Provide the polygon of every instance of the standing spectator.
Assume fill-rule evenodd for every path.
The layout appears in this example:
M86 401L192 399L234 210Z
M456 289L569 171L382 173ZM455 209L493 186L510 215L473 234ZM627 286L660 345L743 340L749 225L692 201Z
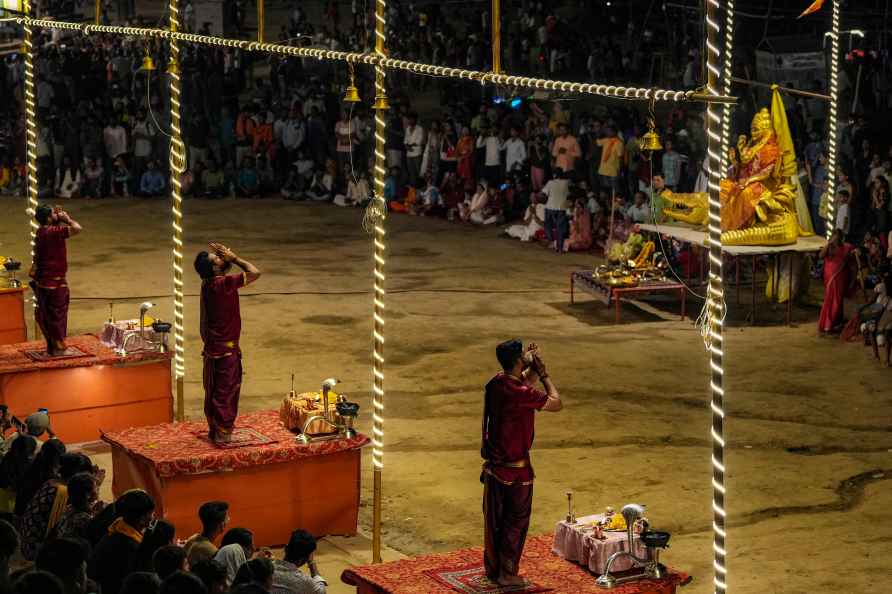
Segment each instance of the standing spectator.
M158 132L157 128L154 123L147 120L146 111L143 107L137 111L137 115L132 127L133 151L132 173L136 179L140 179L146 168L148 161L153 159L153 149L155 138Z
M499 182L502 177L501 170L501 152L504 147L504 143L496 134L494 127L487 127L481 133L476 142L476 147L484 149L484 167L483 176L491 187L495 187Z
M546 173L550 160L548 150L546 146L545 136L538 133L535 137L530 149L530 174L532 189L535 193L541 191L544 186Z
M552 152L553 166L557 169L561 169L564 175L568 178L574 174L576 165L576 160L581 157L581 151L576 138L569 134L568 126L564 123L560 123L556 127L558 135L555 139L552 146Z
M407 172L409 179L413 182L419 178L421 173L421 167L425 143L425 129L417 123L418 115L410 112L407 116L403 142L406 152Z
M111 117L103 131L103 140L105 148L107 161L109 165L118 157L127 153L128 148L127 141L127 133L125 129L116 118Z
M810 182L811 187L809 203L809 208L814 229L816 234L820 236L824 236L825 228L824 217L822 216L821 207L824 196L828 189L827 154L822 152L820 153L816 164L810 168L811 177Z
M682 158L674 149L673 141L666 139L665 144L664 153L662 157L662 170L665 187L673 192L677 189L681 179L681 172Z
M849 285L849 279L850 257L855 250L854 246L844 241L844 232L838 228L833 232L829 241L821 250L820 256L824 261L823 275L825 293L818 324L819 335L825 335L839 330L842 325L844 317L844 298Z
M61 169L56 172L55 189L56 196L60 198L78 198L83 180L81 175L80 168L73 165L71 160L67 155L63 159L63 165Z
M850 213L850 206L851 194L846 190L840 190L837 194L837 201L838 205L836 214L835 229L841 232L844 239L849 234L851 226Z
M564 244L568 231L568 226L566 210L569 193L569 182L563 170L558 167L555 171L555 177L546 184L542 191L547 198L545 209L545 232L547 240L551 242L551 246L557 253L563 253Z
M505 143L505 161L506 173L509 175L521 172L526 161L527 157L526 145L523 139L520 138L519 131L516 127L512 127L510 131L510 137Z
M597 144L601 147L601 154L600 161L598 165L598 171L600 187L609 189L614 194L621 194L620 179L620 167L622 162L625 149L622 140L618 138L616 131L610 127L605 128L605 137L597 140Z
M189 155L188 168L194 170L196 162L206 163L208 158L209 143L210 135L210 126L202 111L197 111L190 120L189 132L188 136L189 144Z
M346 110L341 110L340 119L335 125L334 129L336 140L337 171L339 176L344 170L345 166L352 167L352 157L354 148L356 141L356 132Z

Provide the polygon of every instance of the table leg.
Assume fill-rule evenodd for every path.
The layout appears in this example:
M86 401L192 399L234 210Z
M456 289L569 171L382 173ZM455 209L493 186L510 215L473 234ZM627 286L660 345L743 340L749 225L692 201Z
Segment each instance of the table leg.
M790 326L792 319L792 307L794 296L792 292L793 290L793 268L795 256L795 252L788 252L789 260L788 294L787 309L787 325Z
M755 326L756 322L756 257L754 254L752 257L752 268L751 272L752 276L751 283L752 292L751 299L752 303L751 314L751 325Z
M621 295L616 294L614 295L615 307L615 323L620 323L621 317Z
M686 316L686 292L687 292L685 287L682 287L678 290L680 291L681 311L681 320L684 321Z
M570 274L570 305L574 304L574 276L572 272Z

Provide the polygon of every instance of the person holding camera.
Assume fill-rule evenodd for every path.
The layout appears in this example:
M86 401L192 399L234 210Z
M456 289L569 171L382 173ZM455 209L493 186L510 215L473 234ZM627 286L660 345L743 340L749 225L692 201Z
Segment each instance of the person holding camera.
M64 354L66 350L67 320L70 294L66 279L68 266L66 240L79 233L83 228L65 211L58 207L41 205L36 208L34 216L39 225L35 234L33 261L29 275L32 279L30 285L36 298L35 321L46 339L48 356L59 356Z
M516 339L498 344L495 353L503 371L495 375L486 385L483 421L481 454L484 460L480 481L484 484L483 505L485 535L484 552L484 566L488 578L502 586L517 586L526 582L519 576L519 565L531 516L534 473L530 461L530 450L533 444L535 411L559 412L563 407L562 400L546 369L537 345L531 343L525 350L521 341ZM543 389L534 387L541 382Z

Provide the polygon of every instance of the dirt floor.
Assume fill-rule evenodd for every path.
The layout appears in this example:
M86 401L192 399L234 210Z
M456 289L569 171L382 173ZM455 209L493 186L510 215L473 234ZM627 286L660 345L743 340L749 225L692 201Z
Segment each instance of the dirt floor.
M497 369L494 344L514 336L538 342L566 403L564 412L539 416L534 456L537 478L532 533L549 532L566 511L566 490L575 492L579 515L634 501L647 504L652 525L674 533L666 561L695 575L687 594L711 593L711 498L707 357L692 322L678 322L676 301L655 302L655 314L626 306L622 325L613 325L613 311L587 298L569 306L567 280L570 270L595 263L591 256L557 256L539 247L499 238L496 230L470 228L440 220L394 216L389 221L385 469L385 543L407 555L446 550L481 542L479 438L482 386ZM815 338L815 309L796 311L799 327L734 325L727 333L729 584L739 594L875 592L879 580L892 578L892 488L892 396L887 387L892 372L875 364L860 346ZM361 430L370 427L371 239L361 231L361 211L275 200L246 201L189 201L186 206L187 414L201 417L200 350L196 277L191 270L191 256L211 240L224 242L263 269L264 278L244 292L242 304L245 370L242 411L277 407L295 372L297 390L314 390L329 375L343 379L343 391L362 403ZM166 201L76 201L66 205L86 230L70 242L71 334L99 331L113 301L117 318L135 316L140 301L154 300L156 317L171 318L170 207ZM0 254L27 258L27 221L21 200L0 200ZM370 523L371 471L366 451L361 525Z

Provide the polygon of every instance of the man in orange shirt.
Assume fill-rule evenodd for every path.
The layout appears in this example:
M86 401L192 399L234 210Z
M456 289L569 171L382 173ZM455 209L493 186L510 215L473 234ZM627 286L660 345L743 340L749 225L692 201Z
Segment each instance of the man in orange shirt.
M621 139L617 136L616 131L607 127L605 137L597 140L597 144L601 147L601 159L598 169L598 173L600 180L600 187L609 189L614 194L620 194L619 178L620 170L625 148Z
M572 179L575 169L576 161L581 155L581 151L576 138L569 134L568 128L566 124L559 124L557 128L558 130L558 137L554 140L552 148L553 166L562 169L568 177Z

